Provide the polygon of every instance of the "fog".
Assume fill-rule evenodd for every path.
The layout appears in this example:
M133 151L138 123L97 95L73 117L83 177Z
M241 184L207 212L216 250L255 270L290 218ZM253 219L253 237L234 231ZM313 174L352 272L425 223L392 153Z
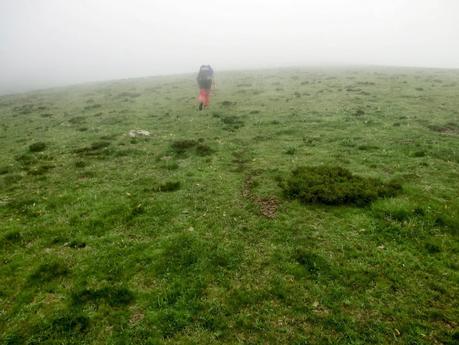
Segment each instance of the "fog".
M244 69L289 66L332 65L385 65L459 68L459 0L211 0L0 0L0 94L83 82L168 74L195 72L201 64L211 64L215 70Z

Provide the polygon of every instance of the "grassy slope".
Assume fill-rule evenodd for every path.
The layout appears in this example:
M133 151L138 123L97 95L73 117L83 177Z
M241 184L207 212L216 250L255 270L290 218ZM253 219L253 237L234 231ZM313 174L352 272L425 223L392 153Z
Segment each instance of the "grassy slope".
M0 340L5 343L178 344L255 343L298 344L456 344L458 340L458 316L459 134L459 71L392 69L320 69L219 73L218 88L209 111L197 112L194 101L197 92L193 76L152 78L105 83L0 97L0 188ZM395 198L377 201L365 208L306 205L284 199L277 181L299 165L339 164L358 174L400 181L404 191ZM194 146L179 154L170 147L173 142L184 139L200 140L200 150ZM131 139L127 134L130 129L145 129L152 132L151 138ZM31 152L29 145L39 142L47 144L41 152ZM180 182L178 191L164 191L166 182ZM273 218L263 216L267 207L276 212Z

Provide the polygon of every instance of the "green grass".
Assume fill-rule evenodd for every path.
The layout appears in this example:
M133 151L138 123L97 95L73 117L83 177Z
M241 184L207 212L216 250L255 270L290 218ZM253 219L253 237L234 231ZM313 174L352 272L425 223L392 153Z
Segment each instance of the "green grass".
M218 73L219 85L208 110L197 112L197 89L193 75L107 82L0 97L0 157L0 344L439 344L458 344L459 335L459 196L459 71L387 68L324 69L292 69ZM131 129L146 129L151 136L131 139L128 134Z

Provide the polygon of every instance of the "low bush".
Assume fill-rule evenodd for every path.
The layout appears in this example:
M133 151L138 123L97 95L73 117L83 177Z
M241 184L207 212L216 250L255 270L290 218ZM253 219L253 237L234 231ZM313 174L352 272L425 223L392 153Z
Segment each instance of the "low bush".
M304 203L317 203L330 205L353 204L351 205L363 206L381 197L386 197L393 196L401 190L401 186L394 182L385 183L375 178L357 176L353 174L348 170L338 166L315 166L311 167L299 167L292 171L291 175L287 179L283 179L280 184L286 197L293 199L298 199Z

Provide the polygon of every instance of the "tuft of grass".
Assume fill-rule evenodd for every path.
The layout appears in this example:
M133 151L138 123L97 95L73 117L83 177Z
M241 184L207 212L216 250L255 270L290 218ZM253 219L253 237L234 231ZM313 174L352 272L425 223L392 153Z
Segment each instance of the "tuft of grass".
M235 267L239 260L238 253L217 243L202 239L191 232L184 232L170 237L162 243L162 250L160 255L156 258L154 266L157 274L168 276L172 274L177 275L185 274L184 275L201 273L216 272L223 269L230 269Z
M181 185L180 181L167 181L156 188L156 191L159 192L171 192L176 191L180 189Z
M294 258L296 262L300 264L305 270L308 275L312 278L317 279L321 277L327 277L332 275L333 271L331 265L321 256L317 254L304 249L305 248L297 248L295 252Z
M6 186L11 186L17 183L22 180L22 175L18 174L8 174L3 176L3 184Z
M141 96L141 93L136 92L124 91L126 92L122 92L115 96L118 98L136 98Z
M232 101L226 100L225 100L220 103L220 104L225 107L233 106L237 103Z
M72 241L68 243L68 247L75 249L81 249L86 247L86 243L82 241L78 240L72 240Z
M202 156L207 156L213 154L215 151L210 147L206 144L201 143L196 146L196 151L197 155Z
M413 157L419 158L420 157L424 157L426 156L426 152L424 151L416 151L413 153Z
M48 172L56 166L48 164L44 164L36 167L31 168L27 173L30 175L38 176L46 174Z
M448 122L444 124L432 124L427 127L433 131L443 133L459 133L459 124L455 122Z
M69 271L67 267L63 264L59 262L51 262L49 263L45 263L38 266L35 270L29 277L28 282L31 284L37 285L46 283L67 275L68 275Z
M0 248L3 247L8 247L19 243L22 242L23 238L22 234L18 231L17 230L13 230L8 232L0 239Z
M108 150L108 149L111 144L109 141L98 141L91 143L91 145L82 148L76 149L72 152L80 154L91 156L95 156L103 154L104 152Z
M106 148L110 145L110 142L108 141L99 141L92 143L90 147L88 148L92 151L100 150Z
M188 150L195 147L198 143L194 140L184 139L182 140L177 140L173 142L172 141L171 148L176 154L182 154L186 152Z
M96 109L102 107L102 105L100 104L91 104L86 106L82 109L85 111L88 111Z
M37 142L30 145L29 146L29 151L32 152L40 152L45 150L47 146L47 144L43 142Z
M365 115L365 111L362 109L357 109L354 113L354 115L359 117Z
M367 151L379 149L379 147L378 146L370 145L361 145L357 147L357 149L363 151Z
M224 116L220 117L221 122L225 125L225 129L231 130L235 130L240 128L244 126L244 122L242 121L240 117L232 115L226 115L228 116Z
M165 161L161 164L161 168L168 170L175 170L179 169L180 166L179 165L176 161Z
M441 253L441 248L437 245L433 243L428 242L428 243L424 244L426 245L424 246L428 253L429 252L431 254Z
M293 170L289 177L280 183L286 197L293 199L298 199L304 203L317 203L331 205L339 205L348 204L352 205L363 206L381 197L388 197L396 195L401 189L400 185L394 182L384 183L378 179L358 176L353 174L347 169L337 166L314 166L310 167L299 167Z
M77 117L70 118L69 121L70 124L80 125L84 123L85 123L87 118L83 116L75 116Z
M115 287L105 287L100 289L85 289L72 293L71 298L72 304L75 306L87 304L99 305L100 304L106 304L112 307L120 307L125 306L131 304L134 300L134 295L131 291L126 288L122 287L121 288Z
M72 336L78 336L85 333L89 330L90 324L90 319L86 316L80 313L65 312L64 314L57 317L51 321L48 331L55 336L61 336L65 337Z
M296 152L296 148L294 147L288 147L284 152L286 153L284 154L290 155L294 155Z
M12 167L10 166L3 166L1 167L0 168L0 175L4 175L12 172Z
M210 155L215 152L211 147L204 143L204 139L200 138L199 140L191 140L187 139L174 141L171 145L171 148L174 153L178 155L183 155L188 152L194 149L195 154L199 156L206 156Z
M83 168L87 166L88 164L88 163L82 160L77 160L76 162L75 160L74 166L77 168Z

